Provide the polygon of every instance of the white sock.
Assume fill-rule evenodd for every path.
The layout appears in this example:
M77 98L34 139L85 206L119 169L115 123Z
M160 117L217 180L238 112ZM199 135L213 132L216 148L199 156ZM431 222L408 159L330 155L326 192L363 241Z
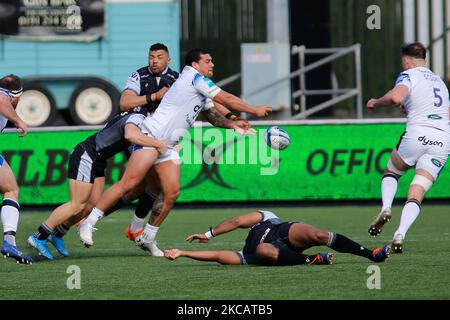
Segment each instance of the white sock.
M143 228L143 226L145 218L140 218L135 215L134 215L130 225L130 231L133 233L137 232L138 230Z
M93 226L102 218L103 218L104 214L101 210L95 207L93 209L85 221Z
M3 233L10 232L16 232L18 224L19 216L19 210L15 207L11 205L4 204L11 201L15 203L19 206L15 200L9 199L3 199L3 205L1 209L1 218L3 226ZM5 240L9 243L15 246L16 245L15 240L15 236L11 234L9 235L5 235Z
M400 220L400 224L398 228L394 234L394 237L399 234L402 235L403 239L404 239L408 230L417 218L419 214L421 209L419 205L417 203L413 202L407 202L402 211L401 219Z
M383 210L386 208L391 208L392 206L393 201L397 191L398 181L393 177L388 175L383 177L381 185L382 201L383 206L382 209Z
M146 242L150 242L154 241L159 230L159 227L156 227L151 225L147 223L143 232L141 235L141 239L142 239Z

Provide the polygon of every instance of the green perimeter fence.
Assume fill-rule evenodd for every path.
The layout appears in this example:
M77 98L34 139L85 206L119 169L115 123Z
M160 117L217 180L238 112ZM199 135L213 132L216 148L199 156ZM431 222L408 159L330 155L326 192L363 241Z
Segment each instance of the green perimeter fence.
M197 126L189 131L182 141L181 160L181 192L178 202L293 201L300 200L359 200L380 198L380 181L391 150L397 143L405 127L405 123L369 123L361 121L331 121L325 122L306 121L294 122L267 123L253 126L257 131L256 135L243 137L230 130ZM66 202L69 196L67 174L68 159L74 146L96 131L92 129L60 130L51 128L46 131L34 131L19 139L16 133L4 133L0 135L0 152L12 168L20 186L20 202L24 205L52 205ZM264 141L264 132L267 127L275 124L282 127L290 134L291 144L287 149L278 152L269 148ZM450 170L444 167L438 180L428 194L428 198L450 198ZM123 154L118 154L107 164L107 185L117 181L125 169L127 157ZM400 182L397 197L404 198L413 175L412 169Z

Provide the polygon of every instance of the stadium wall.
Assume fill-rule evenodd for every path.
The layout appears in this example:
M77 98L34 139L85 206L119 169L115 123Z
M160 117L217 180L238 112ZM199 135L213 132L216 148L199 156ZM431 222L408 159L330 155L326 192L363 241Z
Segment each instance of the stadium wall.
M275 123L288 131L292 142L288 148L279 152L269 149L264 140L264 130L275 122L261 122L253 123L257 133L253 136L242 137L229 130L213 128L197 123L182 140L181 193L178 202L292 201L305 200L359 200L380 198L380 181L391 150L397 143L404 130L405 124L392 119L381 122L375 120L371 123L366 120L342 121L338 120L281 122ZM19 140L15 132L3 133L1 139L0 152L12 167L20 186L20 202L25 205L55 205L68 201L67 163L72 148L99 128L89 127L53 128L37 128L26 137ZM437 199L450 198L450 169L444 168L439 179L426 197ZM111 184L119 178L126 166L126 158L121 153L108 163L107 183ZM404 199L414 172L410 172L401 180L397 196Z

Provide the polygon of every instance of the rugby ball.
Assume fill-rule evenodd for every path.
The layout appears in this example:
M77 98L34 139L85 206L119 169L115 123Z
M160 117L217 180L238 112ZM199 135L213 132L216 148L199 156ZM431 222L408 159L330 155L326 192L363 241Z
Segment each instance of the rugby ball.
M276 126L273 126L266 129L264 137L267 144L267 145L273 149L278 150L282 150L288 147L290 143L290 138L287 132L281 128L280 128Z

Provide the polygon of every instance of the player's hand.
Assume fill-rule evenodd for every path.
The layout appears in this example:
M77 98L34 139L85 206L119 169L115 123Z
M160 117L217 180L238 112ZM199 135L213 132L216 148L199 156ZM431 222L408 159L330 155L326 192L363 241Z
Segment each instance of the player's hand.
M181 256L181 251L178 249L170 249L168 250L164 250L164 255L167 259L172 260L174 260Z
M240 129L243 131L247 131L249 129L250 125L248 121L244 120L237 120L232 122L231 128L237 131Z
M258 117L263 117L267 116L271 111L272 113L272 107L268 106L256 106L255 108L255 112L254 114Z
M168 151L168 147L166 143L163 141L158 141L158 145L156 146L156 150L160 153L158 154L163 154L167 152Z
M181 143L177 142L173 147L173 151L177 152L178 153L182 150L182 146Z
M21 132L21 134L19 134L19 137L24 137L28 132L28 128L26 124L20 118L15 124L16 128L18 128Z
M251 128L251 124L246 120L237 118L238 119L232 121L238 122L238 125L236 127L232 128L238 133L245 136L248 135L254 135L256 132L257 131L253 128Z
M377 99L370 99L367 103L367 108L371 110L373 110L375 108Z
M195 240L198 240L198 242L206 243L210 241L209 240L206 236L205 234L193 234L186 238L186 241L190 243L191 243Z
M155 93L157 101L158 100L162 100L162 99L166 93L169 89L168 87L164 86L164 87L160 89L160 90Z

